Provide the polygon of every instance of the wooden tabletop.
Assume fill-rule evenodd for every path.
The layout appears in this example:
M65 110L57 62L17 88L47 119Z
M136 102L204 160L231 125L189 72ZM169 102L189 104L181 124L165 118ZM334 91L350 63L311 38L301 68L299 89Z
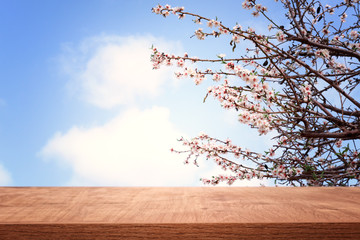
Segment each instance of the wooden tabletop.
M141 187L0 187L0 239L144 239L144 235L148 239L287 239L294 237L305 239L360 239L360 188L309 188L233 187L172 187L145 188Z

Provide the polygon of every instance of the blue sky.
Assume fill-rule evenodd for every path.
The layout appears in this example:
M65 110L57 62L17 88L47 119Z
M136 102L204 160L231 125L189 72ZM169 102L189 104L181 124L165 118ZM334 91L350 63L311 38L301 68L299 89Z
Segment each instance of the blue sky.
M237 122L236 113L223 110L215 100L209 99L203 103L207 87L213 84L210 80L196 87L191 79L175 79L172 68L151 69L149 48L153 44L160 49L180 54L187 52L193 56L214 58L219 53L232 54L226 38L201 41L190 37L199 26L193 23L189 17L179 21L174 15L166 19L152 13L150 9L159 3L185 7L188 11L213 18L217 17L230 27L238 22L244 27L251 26L257 29L266 29L268 25L262 25L261 19L251 18L251 12L243 10L240 1L174 1L162 2L154 1L76 0L41 0L5 0L0 3L0 185L19 186L66 186L71 185L96 186L202 186L199 177L207 177L222 172L211 162L201 162L200 167L183 165L184 155L171 154L169 148L178 146L176 138L196 136L201 132L224 139L229 137L239 145L260 151L268 149L271 145L270 137L258 137L257 132ZM240 183L244 185L258 185L257 181ZM245 46L239 46L236 55Z

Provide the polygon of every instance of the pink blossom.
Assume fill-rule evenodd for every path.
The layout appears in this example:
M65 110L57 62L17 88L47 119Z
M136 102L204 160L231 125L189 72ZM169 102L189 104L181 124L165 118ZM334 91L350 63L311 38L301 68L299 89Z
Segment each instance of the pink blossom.
M177 63L178 68L179 67L183 67L184 65L184 60L183 59L179 59Z
M295 171L297 175L298 175L302 174L303 170L302 168L296 168Z
M252 4L251 4L246 1L245 0L242 4L242 6L244 9L248 9L248 10L252 8Z
M278 41L280 42L284 42L285 40L285 36L283 32L282 31L278 31L276 35Z
M353 39L357 39L359 36L359 35L358 31L352 30L350 33L350 37Z
M233 34L232 40L236 43L239 43L240 41L240 36L236 34Z
M163 9L161 5L159 5L157 6L152 9L154 13L159 14L160 14L162 9Z
M205 39L205 35L202 30L202 28L199 28L199 29L195 31L195 36L200 40L204 40Z
M335 142L336 147L340 148L342 145L342 140L340 139Z
M345 13L343 13L340 18L341 22L346 22L347 14Z
M215 20L210 20L207 22L207 26L211 28L212 26L213 28L214 24Z
M269 153L270 157L273 157L275 155L275 151L272 149L270 149L269 151L270 155Z
M224 34L228 34L229 32L227 29L220 27L219 28L220 33Z
M330 58L330 55L329 50L325 49L320 49L315 52L315 56L320 57L326 59Z
M258 17L259 15L259 11L255 11L253 13L252 11L252 15L255 17Z
M214 74L213 76L213 80L216 81L216 82L221 80L221 76L218 74Z
M324 28L323 27L322 32L324 35L328 35L330 32L327 28Z
M262 10L262 8L261 4L256 4L255 7L256 10L258 11Z
M166 17L170 15L169 11L164 11L163 14L164 17Z
M237 31L242 31L242 26L238 24L232 28L234 29L232 30Z

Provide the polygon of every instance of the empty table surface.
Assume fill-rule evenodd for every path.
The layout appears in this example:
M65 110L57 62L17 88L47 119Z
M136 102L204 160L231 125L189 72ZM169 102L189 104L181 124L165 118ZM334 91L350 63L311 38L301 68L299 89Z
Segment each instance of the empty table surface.
M325 188L251 187L0 187L0 239L119 239L226 239L287 239L293 237L308 239L331 239L360 238L360 188Z

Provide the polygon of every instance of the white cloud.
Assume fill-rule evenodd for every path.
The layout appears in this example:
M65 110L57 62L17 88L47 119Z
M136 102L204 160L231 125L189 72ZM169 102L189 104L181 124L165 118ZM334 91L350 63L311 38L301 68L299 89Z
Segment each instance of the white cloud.
M11 182L11 176L9 172L0 164L0 186L2 186L9 185Z
M169 110L161 107L154 107L144 111L131 109L113 119L102 126L90 128L72 127L67 133L58 133L45 145L40 154L46 159L55 159L70 166L73 171L73 176L68 185L110 185L133 186L182 186L191 185L199 179L195 176L198 170L195 166L187 166L183 164L184 155L178 155L170 152L170 148L179 145L176 139L184 135L174 127L169 120Z
M132 108L110 120L102 126L84 128L76 125L64 133L59 132L52 138L48 142L41 152L42 158L55 160L70 167L72 171L72 176L67 185L109 185L132 186L187 186L201 185L198 178L219 174L222 170L209 162L204 162L198 169L192 165L188 166L182 164L187 155L179 155L171 153L168 149L178 145L177 138L186 135L175 128L169 120L169 109L155 107L142 111ZM165 66L159 70L152 70L149 47L153 44L162 51L177 53L182 49L179 43L170 43L150 36L146 37L123 37L102 35L103 36L86 39L78 47L68 46L62 60L62 68L72 79L67 83L73 93L78 95L84 100L98 107L109 109L119 105L131 106L138 105L137 98L150 98L159 94L165 86L165 81L172 83L174 69ZM225 119L235 118L227 124L236 125L236 113L225 115ZM256 181L244 181L235 185L247 186L258 185Z
M168 52L178 52L181 48L180 43L165 41L161 39L150 36L136 36L124 37L102 35L104 36L89 38L84 41L77 47L67 46L62 61L62 68L69 74L71 79L68 84L73 93L78 94L86 101L99 107L108 109L118 105L127 104L131 103L138 97L152 97L158 95L164 82L174 78L173 69L165 67L156 71L152 69L152 63L150 62L151 48L152 44L156 44L158 48Z

